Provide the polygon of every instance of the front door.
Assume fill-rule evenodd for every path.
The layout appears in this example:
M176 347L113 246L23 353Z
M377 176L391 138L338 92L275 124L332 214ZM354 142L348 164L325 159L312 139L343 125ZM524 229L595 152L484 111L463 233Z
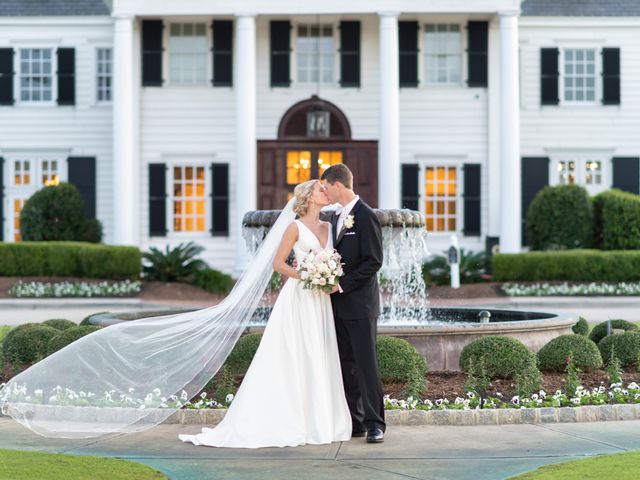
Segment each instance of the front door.
M281 209L293 195L293 191L296 185L309 180L320 178L324 170L332 165L343 163L349 167L354 175L354 190L369 204L374 207L377 205L377 142L360 141L316 143L277 141L258 141L258 209Z

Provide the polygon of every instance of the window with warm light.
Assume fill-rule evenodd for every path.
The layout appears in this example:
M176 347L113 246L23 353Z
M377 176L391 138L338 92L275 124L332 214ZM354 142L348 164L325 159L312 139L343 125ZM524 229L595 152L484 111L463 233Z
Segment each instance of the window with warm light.
M206 226L206 191L205 166L173 166L173 221L172 223L174 232L205 232Z
M14 198L13 201L13 238L15 242L21 241L20 226L20 213L23 207L26 202L26 198Z
M455 166L437 165L428 165L424 167L424 199L423 203L427 230L433 232L455 232L458 228L458 168Z
M14 163L14 185L27 186L31 184L31 160L16 160Z
M319 151L317 162L318 166L318 173L320 177L324 171L331 166L334 165L343 163L341 151Z
M53 185L57 185L60 183L58 169L58 162L55 160L43 160L41 169L42 181L42 185L49 186Z
M580 185L586 188L590 194L596 194L607 189L605 162L602 158L595 158L589 155L576 155L568 158L561 158L554 161L555 177L555 184L562 185Z
M558 174L558 180L560 184L574 184L576 180L576 161L559 161L557 166Z
M287 185L296 185L311 179L311 151L289 151L287 154Z

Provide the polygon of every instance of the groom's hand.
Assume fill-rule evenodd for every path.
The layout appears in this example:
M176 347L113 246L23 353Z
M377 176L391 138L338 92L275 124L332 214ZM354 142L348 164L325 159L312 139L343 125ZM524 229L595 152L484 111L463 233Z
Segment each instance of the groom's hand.
M330 293L331 294L335 293L341 290L340 289L340 288L338 284L337 284L335 285L334 285Z

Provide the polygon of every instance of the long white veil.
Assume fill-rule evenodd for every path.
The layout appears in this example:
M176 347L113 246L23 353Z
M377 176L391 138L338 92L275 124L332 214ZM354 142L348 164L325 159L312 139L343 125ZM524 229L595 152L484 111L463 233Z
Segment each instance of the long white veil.
M82 338L39 362L13 378L0 391L0 410L35 432L47 437L84 438L119 432L129 433L150 428L162 422L180 408L169 399L174 395L183 400L197 395L222 365L250 320L271 278L274 257L284 232L295 217L292 198L286 206L251 260L250 265L226 298L217 305L196 311L124 322L104 328Z

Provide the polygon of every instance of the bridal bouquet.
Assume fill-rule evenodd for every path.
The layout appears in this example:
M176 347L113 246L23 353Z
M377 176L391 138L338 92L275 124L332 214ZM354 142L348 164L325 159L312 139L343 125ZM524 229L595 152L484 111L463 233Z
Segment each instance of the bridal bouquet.
M314 249L305 255L297 267L298 272L305 289L310 289L330 293L333 288L344 273L342 268L341 257L337 251L333 249Z

